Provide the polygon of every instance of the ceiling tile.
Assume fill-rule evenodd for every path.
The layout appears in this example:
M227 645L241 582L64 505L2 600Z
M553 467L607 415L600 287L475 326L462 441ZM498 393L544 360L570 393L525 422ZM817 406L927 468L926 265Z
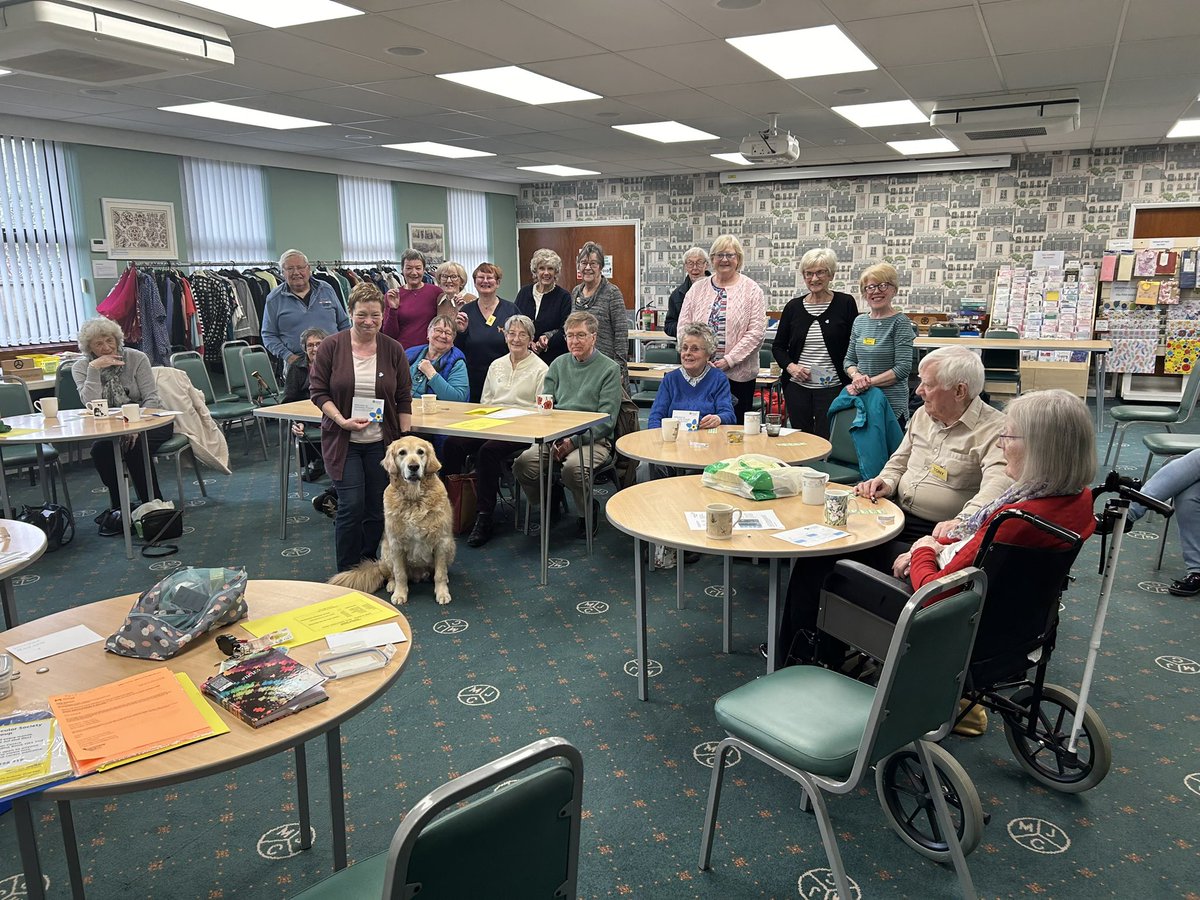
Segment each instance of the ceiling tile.
M1173 123L1171 123L1156 131L1150 131L1143 125L1131 125L1101 126L1096 129L1095 140L1097 146L1113 146L1128 143L1157 143L1165 140L1165 135Z
M990 58L983 58L909 66L892 67L888 70L902 88L914 99L950 99L956 97L967 97L1003 91L1004 86L996 66Z
M606 97L680 89L684 87L681 83L614 53L607 53L532 64L526 67L541 74Z
M972 0L824 0L824 5L843 22L880 18L898 15L973 6Z
M742 84L761 81L772 73L724 41L707 41L689 44L680 44L667 47L627 51L623 56L686 85L697 87L716 85Z
M245 39L248 44L253 42L254 58L280 68L326 79L336 83L351 84L412 74L410 70L303 38L287 31L270 30ZM242 53L242 47L235 41L235 53Z
M608 0L592 4L564 3L560 0L508 0L509 4L563 29L586 37L600 47L614 51L650 47L659 47L674 43L695 42L709 39L712 35L703 28L679 16L676 11L660 0Z
M138 86L159 90L188 99L214 101L226 101L240 97L261 95L267 93L244 86L197 76L183 76L138 83Z
M715 2L698 2L694 0L662 0L665 4L675 10L683 17L705 28L714 35L724 38L792 30L831 24L835 24L833 17L822 8L821 4L801 2L768 2L746 9L728 10L716 6Z
M975 10L969 6L942 10L890 16L847 23L847 31L863 50L882 66L923 64L929 61L931 48L936 48L936 57L940 60L969 59L987 55L987 45Z
M250 87L254 93L301 91L333 86L341 82L330 78L317 77L310 71L301 72L279 67L239 56L237 64L232 68L217 70L201 77L207 80ZM293 64L304 65L296 60L287 60ZM376 74L376 80L387 76ZM314 52L322 49L314 47Z
M749 114L765 118L770 113L777 113L782 119L795 114L820 108L815 101L797 89L792 82L777 80L740 85L712 85L703 89L703 94L721 101L728 106Z
M706 94L693 90L676 90L656 93L646 93L619 98L655 116L669 120L674 119L687 118L690 124L694 124L691 120L697 117L710 117L714 115L740 115L738 111Z
M1153 39L1186 36L1200 36L1200 21L1195 0L1131 0L1122 33L1122 41L1140 41Z
M415 28L479 49L483 52L515 64L534 63L540 61L588 55L596 52L595 44L505 3L499 3L492 0L447 0L436 5L416 7L391 16ZM470 68L485 68L487 65L474 65Z
M1119 79L1176 76L1200 76L1200 55L1197 51L1197 41L1191 38L1175 38L1129 43L1123 43L1119 49L1113 71L1113 79ZM1192 81L1192 89L1196 91L1200 77Z
M982 7L982 12L996 55L1005 55L1044 50L1064 50L1085 47L1111 47L1116 37L1124 0L1058 0L1049 4L1043 0L1009 0L1009 2L992 4Z
M412 116L436 114L443 111L441 107L421 101L358 87L339 86L311 91L296 92L295 97L320 105L335 105L388 117L407 118Z
M818 104L827 107L833 106L907 99L907 95L892 76L885 69L855 73L793 80L789 83ZM861 90L865 93L846 93Z
M1104 108L1133 106L1138 107L1159 106L1168 108L1185 105L1193 101L1200 92L1200 87L1189 83L1185 80L1178 81L1152 78L1148 79L1115 80L1109 85Z
M1052 88L1071 86L1073 82L1087 82L1103 80L1107 77L1109 55L1085 49L1078 49L1059 52L1038 52L1020 53L998 57L1009 89L1017 91L1046 90Z
M368 82L356 86L377 92L419 101L450 110L467 111L487 111L491 109L526 105L519 101L431 76L420 76L390 81Z

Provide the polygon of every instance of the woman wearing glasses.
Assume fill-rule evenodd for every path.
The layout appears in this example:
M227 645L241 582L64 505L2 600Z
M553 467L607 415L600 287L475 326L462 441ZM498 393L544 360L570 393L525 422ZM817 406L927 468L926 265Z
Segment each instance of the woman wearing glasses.
M729 380L737 423L741 425L752 403L759 366L759 352L765 332L766 304L764 293L757 283L740 273L744 260L743 247L733 235L721 235L711 245L710 258L714 274L693 284L686 296L678 320L679 332L686 324L697 322L708 325L716 336L717 346L711 364L725 373Z
M462 311L464 306L478 298L466 289L467 275L463 265L453 261L445 261L436 268L436 283L442 292L438 300L437 315L451 317L459 331L466 327L466 318Z
M625 393L629 393L628 362L628 335L629 319L623 296L619 288L601 274L605 263L603 247L589 240L582 247L577 258L577 268L581 281L572 291L572 312L588 312L595 316L598 323L596 342L596 349L620 365Z
M833 291L830 287L837 270L837 258L830 249L819 248L808 251L801 259L800 268L808 290L806 295L790 300L782 312L772 350L774 357L784 372L783 389L787 409L792 427L827 439L829 435L828 408L849 380L844 365L852 328L859 311L854 298L846 293Z
M845 373L851 379L847 389L852 395L862 393L875 386L882 389L902 428L907 422L909 410L909 393L908 378L912 366L914 327L906 315L895 310L893 304L897 291L898 275L894 267L885 262L866 268L860 278L860 288L869 306L869 311L858 316L853 325L844 365Z

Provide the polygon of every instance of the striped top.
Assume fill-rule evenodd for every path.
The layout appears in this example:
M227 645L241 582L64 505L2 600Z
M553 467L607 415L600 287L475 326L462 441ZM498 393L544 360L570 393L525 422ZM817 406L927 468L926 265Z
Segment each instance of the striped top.
M900 312L883 319L874 319L865 313L859 315L853 323L849 347L845 359L846 369L853 367L863 374L874 376L892 369L897 379L894 383L882 389L898 418L907 422L909 411L909 394L908 377L912 367L914 328L907 316Z
M800 365L810 368L814 367L832 372L835 380L829 384L820 384L815 377L799 383L803 387L811 389L825 389L832 387L842 388L833 359L825 342L824 335L820 327L814 323L809 329L805 337L805 341L797 360ZM803 308L814 318L818 318L826 313L830 306L829 302L813 305L807 305Z

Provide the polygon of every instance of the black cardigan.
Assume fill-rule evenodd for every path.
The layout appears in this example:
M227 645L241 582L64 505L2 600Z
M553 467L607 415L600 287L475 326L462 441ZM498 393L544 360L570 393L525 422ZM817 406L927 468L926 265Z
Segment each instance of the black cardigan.
M843 385L850 381L844 370L844 360L848 349L852 325L859 313L854 298L847 293L835 291L825 312L818 318L809 313L801 296L789 301L782 312L772 350L774 358L785 371L788 365L798 362L809 330L813 322L819 322L823 338Z
M566 352L565 336L562 331L566 318L572 311L572 295L558 284L543 297L540 308L535 318L535 303L533 295L533 284L521 287L514 301L519 313L528 317L534 321L536 339L548 333L550 338L546 351L540 357L548 364L558 356Z

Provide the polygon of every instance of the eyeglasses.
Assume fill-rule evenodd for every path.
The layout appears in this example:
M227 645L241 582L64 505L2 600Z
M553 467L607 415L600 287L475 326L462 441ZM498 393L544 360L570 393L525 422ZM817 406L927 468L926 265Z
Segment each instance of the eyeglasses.
M713 254L712 258L718 260L731 260L737 258L737 254L733 252L721 252Z
M591 332L568 332L565 337L567 341L581 341L591 337Z
M283 268L283 272L286 274L296 274L308 272L310 268L307 264L302 266L292 266Z
M863 291L868 294L875 293L884 293L890 287L895 287L889 283L879 283L877 284L868 284L863 287Z
M830 273L824 269L817 270L805 271L802 274L805 279L810 279L828 277Z
M461 279L458 275L453 273L444 274L439 277L439 281L445 282L448 281L460 281Z
M581 261L577 264L579 269L585 269L598 268L600 264L594 260L589 260L585 261Z
M439 328L433 329L430 333L430 335L437 335L451 337L455 336L455 332L445 328Z

